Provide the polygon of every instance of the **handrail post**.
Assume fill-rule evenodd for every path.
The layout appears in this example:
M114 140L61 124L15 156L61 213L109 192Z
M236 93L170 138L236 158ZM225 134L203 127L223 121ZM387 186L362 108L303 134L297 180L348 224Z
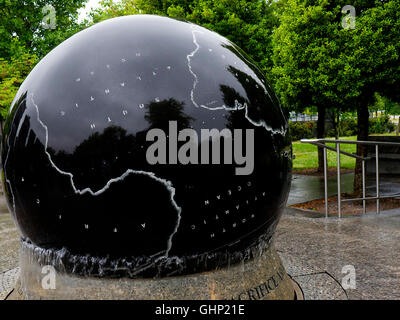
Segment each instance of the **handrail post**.
M338 196L338 214L339 220L341 217L341 180L340 156L340 143L336 143L337 153L337 178Z
M323 148L324 156L324 182L325 200L325 210L326 218L328 218L328 196L327 181L328 177L327 170L328 165L327 162L327 149L325 148Z
M380 202L379 200L380 196L379 179L379 147L377 143L376 148L376 184L377 202L376 201L377 209L377 214L380 214Z
M362 180L363 198L363 214L366 214L366 199L365 201L366 195L366 189L365 166L365 160L362 160Z

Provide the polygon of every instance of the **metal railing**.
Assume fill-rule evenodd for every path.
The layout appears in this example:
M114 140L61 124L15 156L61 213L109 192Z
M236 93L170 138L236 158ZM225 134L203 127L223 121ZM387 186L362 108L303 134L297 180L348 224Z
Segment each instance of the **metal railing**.
M400 146L400 143L389 142L371 141L340 140L328 139L303 139L300 143L307 143L323 148L324 160L324 175L325 209L326 217L328 217L328 188L327 181L328 177L327 173L328 169L327 158L327 149L337 153L337 177L338 199L338 217L341 218L341 206L342 202L363 201L363 214L366 214L366 200L376 200L377 214L380 214L380 199L391 198L397 197L399 195L381 196L380 191L379 162L379 146ZM341 179L340 156L342 154L362 161L362 191L363 195L362 198L345 199L341 200ZM366 161L372 159L369 157L362 157L356 154L349 153L341 150L339 146L342 144L371 145L375 145L376 169L376 197L366 197L365 165ZM328 146L324 143L329 143L336 144L336 148Z

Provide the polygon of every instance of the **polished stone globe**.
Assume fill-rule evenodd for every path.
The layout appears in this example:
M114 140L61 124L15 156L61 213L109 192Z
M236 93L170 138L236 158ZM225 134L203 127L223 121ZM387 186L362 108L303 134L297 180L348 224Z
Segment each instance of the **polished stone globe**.
M287 123L278 99L260 71L248 56L229 40L211 31L193 24L158 16L138 15L112 19L95 25L71 37L48 54L31 72L16 95L4 130L2 154L2 179L9 206L22 237L23 244L64 271L84 275L114 277L161 277L208 271L251 258L250 249L268 246L287 199L291 175L291 147Z

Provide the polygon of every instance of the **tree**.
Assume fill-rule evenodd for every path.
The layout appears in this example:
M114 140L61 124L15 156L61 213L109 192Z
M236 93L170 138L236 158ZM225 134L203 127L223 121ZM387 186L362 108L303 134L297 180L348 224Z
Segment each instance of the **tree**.
M276 79L275 84L276 89L284 105L291 110L302 112L306 108L312 106L316 107L318 112L317 133L318 138L325 138L325 121L327 110L331 109L337 114L348 109L348 96L353 94L352 90L344 91L357 75L348 72L349 68L342 56L339 33L339 27L341 15L341 7L332 5L337 2L323 0L319 1L310 1L288 0L280 11L280 26L275 30L272 42L274 50L273 58L274 62L273 73ZM323 172L323 149L319 148L319 162L318 171Z
M56 46L74 33L80 30L84 26L79 26L76 21L77 17L77 10L85 4L88 0L48 0L22 1L0 0L0 12L2 19L0 22L0 113L3 120L5 118L15 95L23 81L38 61L41 58ZM52 5L56 11L55 21L55 29L47 29L43 27L42 22L49 13L48 5Z
M86 21L87 25L98 23L105 20L113 18L122 16L139 14L141 12L136 6L136 1L128 0L121 0L116 2L113 0L101 0L100 3L100 7L92 10L89 15L90 17L90 21Z
M274 15L273 6L270 5L272 1L258 0L247 1L241 0L200 0L192 9L192 13L186 16L189 20L212 30L226 37L235 43L245 51L256 62L267 78L271 79L270 72L272 65L272 36L274 28L277 26L278 21Z
M82 8L88 0L46 0L24 1L0 0L0 14L2 18L0 24L0 57L6 59L11 59L13 51L10 45L13 39L18 39L19 45L26 48L32 54L36 54L40 59L57 45L81 29L77 23L78 9ZM49 6L53 6L55 10L55 29L52 29L43 27L43 22L46 16L49 16Z
M399 81L399 23L400 5L398 1L354 1L353 3L357 11L356 29L343 29L342 24L342 9L347 1L311 0L288 0L287 5L280 15L281 24L275 33L273 40L275 65L273 70L276 77L276 86L285 104L301 107L313 104L323 108L333 108L340 111L357 110L358 132L358 140L367 140L369 117L368 107L374 100L374 92L392 91L394 96L400 90L395 88ZM357 160L355 179L355 194L361 194L361 162ZM365 155L365 148L358 145L358 155Z
M392 115L399 115L400 113L400 107L399 103L397 103L388 98L383 96L377 92L376 94L375 92L375 103L370 107L370 111L375 112L379 111L383 111L385 114Z
M373 104L375 91L389 96L393 93L394 97L398 91L400 75L399 54L400 56L400 44L398 40L400 37L400 4L397 0L391 1L377 1L374 5L362 11L357 20L357 26L352 35L352 42L347 42L344 51L348 52L348 58L353 67L360 74L357 86L360 93L355 102L357 108L358 122L358 140L368 140L368 130L369 118L368 105ZM361 195L362 186L361 177L361 162L357 160L356 167L354 187L356 195ZM358 146L357 153L362 156L366 156L366 148L363 146Z
M20 86L25 78L37 62L38 58L34 55L27 53L23 53L22 55L14 57L10 62L0 57L0 110L1 118L5 119L8 113L9 108Z

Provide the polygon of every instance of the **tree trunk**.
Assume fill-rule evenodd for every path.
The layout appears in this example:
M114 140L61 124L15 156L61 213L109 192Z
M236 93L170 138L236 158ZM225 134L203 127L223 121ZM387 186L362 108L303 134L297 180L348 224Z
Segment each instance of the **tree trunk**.
M317 138L320 139L325 138L325 126L326 110L324 106L318 106L318 110L317 131ZM322 147L318 147L318 172L321 173L324 171L324 162L323 149Z
M335 137L338 141L340 138L340 112L341 111L337 110L336 119L336 131L335 129L336 137Z
M369 125L369 118L368 105L360 102L357 107L357 116L358 118L357 122L358 126L358 132L357 139L360 141L368 141ZM362 197L362 161L358 159L356 161L356 165L354 177L354 193L356 197ZM357 155L364 157L366 157L366 149L367 149L365 145L357 145Z
M330 121L331 121L333 127L333 131L335 136L333 137L336 139L338 139L338 133L337 135L338 130L337 123L337 116L335 110L331 110L333 111L329 112Z

